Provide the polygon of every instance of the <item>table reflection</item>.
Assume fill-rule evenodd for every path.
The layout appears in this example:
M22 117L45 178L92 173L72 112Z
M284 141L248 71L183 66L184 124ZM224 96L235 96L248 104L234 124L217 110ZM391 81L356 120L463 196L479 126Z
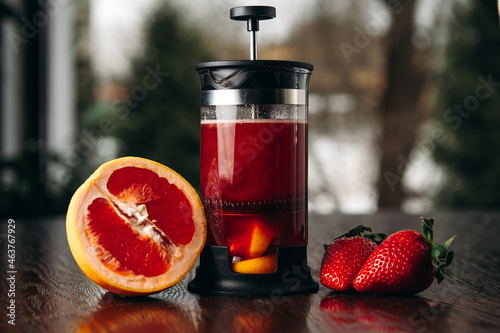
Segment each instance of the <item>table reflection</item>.
M432 327L438 325L440 329L444 329L445 323L435 320L447 310L445 306L418 296L381 296L367 295L355 293L334 293L332 292L323 297L320 304L320 312L323 318L334 328L338 329L341 327L350 331L364 331L368 330L378 332L423 332Z
M148 333L157 332L181 332L183 333L196 331L195 325L189 312L188 307L184 307L176 303L149 297L123 297L115 295L111 293L105 293L100 300L96 311L89 315L79 326L76 332L80 333L87 332L115 332L119 333L138 332Z
M308 332L307 323L307 319L310 309L310 295L302 296L287 296L263 298L253 297L201 297L198 302L201 316L199 332L236 332L247 333L270 332ZM295 310L298 304L300 307L301 311Z

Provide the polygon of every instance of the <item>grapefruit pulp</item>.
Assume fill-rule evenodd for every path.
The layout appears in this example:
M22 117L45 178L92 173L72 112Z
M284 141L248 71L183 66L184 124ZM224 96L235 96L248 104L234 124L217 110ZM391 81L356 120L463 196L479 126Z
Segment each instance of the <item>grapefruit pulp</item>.
M71 251L77 263L85 274L93 281L105 289L120 295L145 295L161 291L180 281L194 265L204 245L206 237L206 221L202 204L196 192L187 181L174 171L163 165L146 159L135 157L124 157L106 163L99 167L75 193L72 198L67 213L66 222L67 236Z

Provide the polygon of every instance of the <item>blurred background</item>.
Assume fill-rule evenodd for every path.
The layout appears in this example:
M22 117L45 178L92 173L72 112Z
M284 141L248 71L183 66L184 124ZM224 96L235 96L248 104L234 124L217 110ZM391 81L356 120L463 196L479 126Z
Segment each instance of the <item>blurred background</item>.
M320 213L370 214L382 209L399 209L413 213L423 213L438 209L500 209L500 39L498 5L496 0L452 0L446 1L418 0L278 0L261 2L218 0L169 1L165 0L1 0L0 180L0 216L35 217L64 214L72 194L101 163L120 156L133 155L152 159L170 166L195 186L199 186L199 82L194 66L198 61L248 59L248 34L244 23L229 20L229 8L241 5L268 5L277 7L277 19L262 22L258 35L260 59L293 60L309 62L315 66L310 85L309 152L309 211Z

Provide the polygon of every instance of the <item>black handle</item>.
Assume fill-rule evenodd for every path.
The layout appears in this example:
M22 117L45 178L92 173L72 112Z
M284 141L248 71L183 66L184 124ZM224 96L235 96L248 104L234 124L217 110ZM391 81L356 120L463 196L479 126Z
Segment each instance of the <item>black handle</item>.
M272 18L276 17L276 11L275 7L267 6L242 6L238 7L231 8L230 13L230 18L234 20L247 21L247 29L250 33L250 60L257 60L257 45L255 36L255 32L259 30L259 21L262 20L272 19Z
M275 7L267 6L241 6L239 7L235 7L230 10L230 18L234 20L247 21L247 31L259 31L259 21L271 19L276 17L276 11Z

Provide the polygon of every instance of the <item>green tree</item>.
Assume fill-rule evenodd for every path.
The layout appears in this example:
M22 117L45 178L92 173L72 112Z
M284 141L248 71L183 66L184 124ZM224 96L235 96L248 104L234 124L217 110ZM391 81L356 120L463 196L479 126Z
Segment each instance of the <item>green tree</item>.
M130 93L127 105L128 109L120 113L124 120L115 122L119 127L116 133L123 143L124 148L121 154L149 158L164 164L175 170L197 188L199 181L199 139L200 82L194 68L196 63L213 59L208 42L199 30L185 25L179 13L170 6L163 4L153 12L148 21L150 25L146 27L144 47L145 51L133 60L131 79L126 83Z
M497 0L456 2L453 10L454 18L450 23L445 52L445 60L439 83L439 94L435 118L446 131L445 140L436 144L434 158L447 172L446 180L436 199L439 205L448 207L492 209L500 207L500 36Z

